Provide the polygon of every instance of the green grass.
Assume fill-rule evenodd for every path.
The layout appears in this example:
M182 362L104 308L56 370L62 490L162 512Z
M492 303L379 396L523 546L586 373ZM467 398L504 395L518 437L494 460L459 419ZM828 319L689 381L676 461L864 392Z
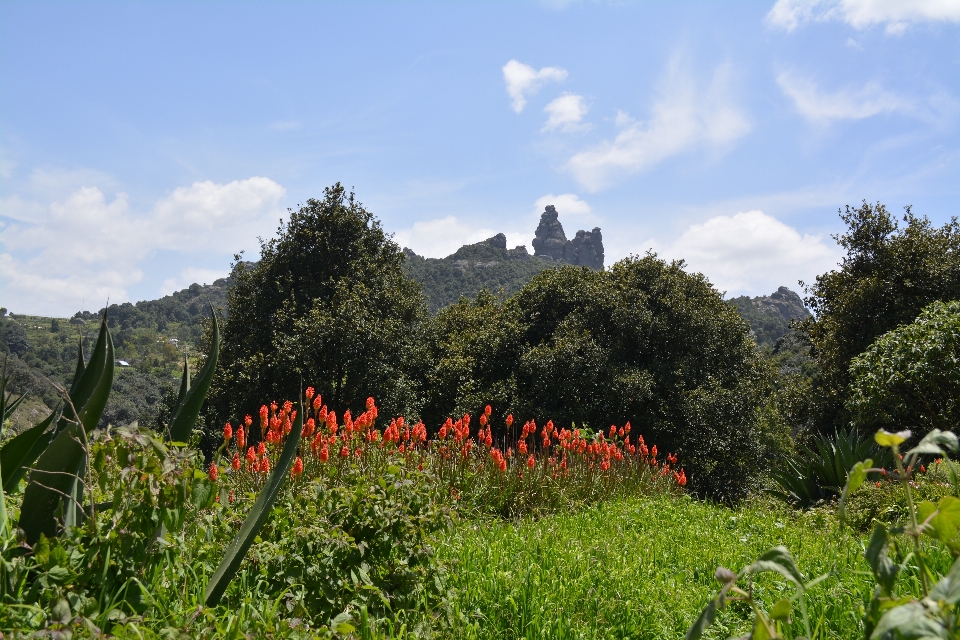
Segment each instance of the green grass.
M798 512L765 500L733 510L691 499L664 496L611 502L573 514L516 523L500 521L466 522L441 543L440 555L453 566L458 608L471 619L471 627L457 631L460 637L505 638L683 638L687 628L719 586L712 575L719 564L738 571L770 547L779 544L788 546L807 580L832 571L834 575L812 589L807 601L815 638L862 638L861 616L874 584L862 555L863 534L838 535L834 517L826 511ZM715 639L748 633L747 610L727 608L707 636ZM757 592L768 606L791 593L782 581L764 579L757 584ZM901 578L901 589L909 589L912 577ZM941 571L949 567L950 559L942 558Z

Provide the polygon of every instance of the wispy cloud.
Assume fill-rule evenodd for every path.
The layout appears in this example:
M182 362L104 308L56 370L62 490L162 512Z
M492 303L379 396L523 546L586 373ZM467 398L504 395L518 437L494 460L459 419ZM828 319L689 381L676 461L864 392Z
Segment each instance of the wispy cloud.
M84 186L49 204L21 201L21 210L29 210L33 215L29 219L9 217L0 244L0 295L10 308L41 313L66 313L77 305L81 295L91 299L127 299L127 288L143 280L142 264L158 251L165 250L205 258L212 254L230 255L249 246L253 238L270 230L282 213L279 204L285 192L282 186L267 178L255 177L223 184L207 181L176 189L145 212L134 211L125 192L116 193L111 200L98 186Z
M613 140L609 140L576 154L569 159L567 167L581 184L591 191L602 189L624 174L639 172L655 165L667 158L690 149L700 144L721 145L730 143L746 134L752 128L746 114L736 105L731 93L731 68L729 64L718 66L707 86L699 86L692 74L675 58L668 67L663 80L659 97L652 106L650 119L644 122L635 120L622 111L617 113L616 124L621 130Z
M228 273L227 269L218 270L194 268L190 267L182 270L178 277L170 278L165 279L161 285L159 290L160 296L165 296L188 287L193 283L206 284L212 283L220 278L226 277Z
M507 92L512 100L512 108L517 113L521 113L525 107L528 96L534 94L546 83L552 81L562 81L566 79L568 74L566 70L558 67L544 67L538 70L514 59L504 65L502 70Z
M549 116L542 129L543 132L555 131L568 132L588 131L591 127L590 123L582 123L583 116L588 112L588 108L583 97L579 95L569 93L565 93L551 102L543 109Z
M931 22L947 22L960 23L960 3L955 0L778 0L766 17L766 22L770 25L790 32L808 22L841 21L857 29L863 29L877 25L884 25L887 34L900 35L912 24Z
M871 82L858 89L845 88L832 92L822 91L811 79L801 78L790 72L781 72L776 79L781 89L794 103L799 113L810 121L821 122L840 119L854 120L897 111L910 112L914 108L911 102L893 93L883 90L879 84Z

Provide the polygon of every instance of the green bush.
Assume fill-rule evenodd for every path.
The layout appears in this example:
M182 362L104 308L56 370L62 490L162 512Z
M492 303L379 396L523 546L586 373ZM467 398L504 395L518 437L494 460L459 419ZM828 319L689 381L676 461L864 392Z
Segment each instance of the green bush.
M852 361L850 372L852 380L848 393L847 406L857 424L867 427L894 429L912 428L921 435L934 428L948 430L960 422L960 315L960 301L946 302L936 302L924 308L914 322L899 327L881 336L863 353Z
M757 352L746 322L701 275L685 273L683 262L668 263L652 255L620 261L607 272L568 267L543 272L506 302L484 293L474 301L462 301L439 312L426 341L433 368L427 375L425 421L432 426L451 414L476 413L489 401L503 418L507 412L567 426L573 423L597 429L630 421L635 431L667 451L675 451L690 477L691 487L701 495L734 500L745 495L759 475L766 450L763 443L780 441L764 433L765 428L776 430L780 426L760 419L772 374Z
M821 501L839 497L846 482L848 474L858 462L871 457L878 466L892 466L893 462L888 453L878 446L871 437L855 429L837 430L832 436L813 435L807 446L800 452L786 459L782 468L774 470L771 475L778 487L770 492L797 507L808 508Z

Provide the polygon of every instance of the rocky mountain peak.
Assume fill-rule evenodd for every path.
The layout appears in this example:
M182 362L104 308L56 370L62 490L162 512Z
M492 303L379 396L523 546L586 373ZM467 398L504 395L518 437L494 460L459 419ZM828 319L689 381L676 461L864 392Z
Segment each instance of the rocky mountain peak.
M812 315L804 305L802 300L798 294L785 286L780 286L777 291L768 296L760 296L753 299L754 306L764 313L779 314L788 321L793 319L804 320Z
M603 269L604 253L601 231L598 227L591 231L579 230L571 241L567 239L558 217L558 213L554 205L546 205L533 239L534 255L574 265L586 266L592 269Z

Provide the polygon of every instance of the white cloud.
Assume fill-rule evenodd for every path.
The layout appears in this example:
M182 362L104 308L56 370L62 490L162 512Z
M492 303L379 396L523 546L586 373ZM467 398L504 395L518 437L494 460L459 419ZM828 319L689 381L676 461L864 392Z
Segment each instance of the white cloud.
M394 241L402 247L409 248L419 255L432 258L443 258L453 253L463 245L480 242L502 232L507 236L507 247L511 248L528 242L524 234L512 231L499 231L483 227L479 228L452 215L441 218L415 222L412 227L394 233Z
M766 17L767 24L790 32L803 24L811 21L820 22L839 20L857 29L863 29L877 25L884 25L887 34L900 35L912 24L927 22L947 22L960 23L960 3L956 0L778 0Z
M662 257L685 260L689 266L688 271L703 273L718 289L732 294L765 295L775 291L781 285L797 290L797 280L812 282L816 276L836 267L841 257L840 249L831 243L825 243L822 237L802 234L794 228L759 210L753 210L729 216L721 215L691 226L674 242L660 251Z
M0 293L7 307L27 312L65 314L77 309L82 298L101 304L109 296L114 300L127 300L127 288L143 280L142 264L160 250L207 258L212 255L230 256L237 251L254 245L256 236L271 231L282 213L279 204L285 189L268 178L255 177L225 184L202 182L176 189L145 213L132 212L126 193L117 193L111 200L96 186L80 187L62 199L44 204L8 199L19 203L17 211L30 213L31 217L5 215L10 219L0 240Z
M549 116L541 131L545 132L558 130L564 132L586 131L592 128L590 124L581 122L588 109L582 96L568 93L564 94L550 102L544 109Z
M570 193L557 195L549 194L537 199L534 205L534 214L538 220L547 205L555 205L561 224L566 222L579 223L595 222L599 219L593 214L592 207L585 201L580 199L577 195ZM565 230L569 233L570 229Z
M517 113L521 113L526 104L527 96L536 93L543 84L550 81L564 81L568 75L566 70L558 67L545 67L537 70L516 60L511 60L502 67L502 70L507 91L512 100L512 108Z
M821 91L812 80L799 78L788 72L783 72L776 78L781 89L794 103L800 114L811 121L824 122L837 119L861 119L884 113L913 111L914 107L910 102L892 93L883 90L877 83L871 82L858 89L843 89L830 93Z
M211 284L217 279L226 277L228 273L227 269L222 270L202 269L190 267L183 269L178 278L169 278L164 280L159 290L160 296L165 296L188 287L193 283L206 284Z
M698 87L692 78L675 59L668 67L658 100L653 105L651 118L645 122L636 121L622 111L617 113L616 124L621 130L613 141L605 141L592 148L575 154L568 162L567 167L579 182L592 191L599 190L612 182L620 175L644 170L666 159L703 143L721 145L730 143L746 134L751 126L746 116L734 103L730 95L731 69L726 63L716 69L710 83L705 87Z

